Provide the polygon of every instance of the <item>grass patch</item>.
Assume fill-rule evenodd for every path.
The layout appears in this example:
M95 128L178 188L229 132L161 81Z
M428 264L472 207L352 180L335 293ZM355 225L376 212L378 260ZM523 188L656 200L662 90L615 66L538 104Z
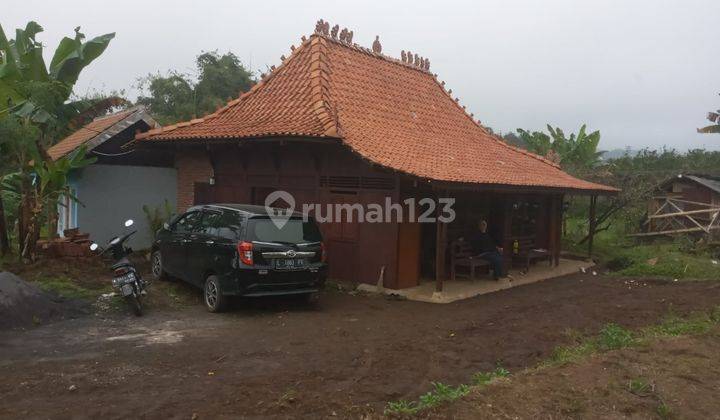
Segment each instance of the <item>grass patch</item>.
M634 379L629 382L628 387L629 392L635 395L642 397L646 397L652 395L653 390L653 386L643 379Z
M635 340L632 332L614 323L609 323L600 332L600 334L597 340L597 347L601 350L612 350L624 348L634 344Z
M470 390L470 385L462 384L456 387L437 382L432 382L433 390L421 396L418 401L411 401L401 400L394 402L389 402L384 412L387 415L406 416L415 414L422 410L435 407L441 404L454 401L468 394Z
M671 313L660 324L647 327L635 332L633 332L613 323L607 324L600 332L597 337L586 338L579 340L578 344L569 346L560 346L555 348L549 360L543 362L541 366L564 364L594 353L625 348L643 343L650 339L674 337L682 335L696 335L706 333L714 326L720 324L720 305L707 312L703 313L696 313L684 318Z
M671 409L670 408L666 403L662 402L658 405L656 411L658 415L661 419L668 419L672 418L673 414Z
M588 355L602 351L613 350L623 348L635 344L636 340L632 332L616 324L611 323L602 328L598 336L593 338L578 339L579 343L575 345L567 346L560 346L555 348L549 360L543 363L543 365L552 365L563 364L574 361Z
M658 325L650 327L644 330L644 334L645 338L663 337L668 337L684 335L695 335L704 333L710 330L711 327L720 321L720 305L707 314L696 314L688 318L682 318L672 314L667 317Z
M500 366L498 366L495 370L488 372L479 372L473 375L473 385L486 385L490 383L497 378L502 378L507 377L511 374L508 370Z
M78 285L70 279L66 277L40 277L33 280L43 291L49 292L53 292L63 297L73 299L78 299L93 300L99 295L99 291L85 288Z

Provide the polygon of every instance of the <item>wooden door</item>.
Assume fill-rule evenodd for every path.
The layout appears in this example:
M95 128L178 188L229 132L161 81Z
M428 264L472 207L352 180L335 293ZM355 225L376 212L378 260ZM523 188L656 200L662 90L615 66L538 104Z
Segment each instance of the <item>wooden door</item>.
M404 222L399 224L398 239L398 258L397 289L412 287L418 285L420 274L420 247L421 231L419 223Z

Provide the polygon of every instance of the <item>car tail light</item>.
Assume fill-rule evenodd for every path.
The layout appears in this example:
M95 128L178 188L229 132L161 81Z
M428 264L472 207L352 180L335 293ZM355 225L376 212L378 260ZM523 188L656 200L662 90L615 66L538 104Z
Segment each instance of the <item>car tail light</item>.
M253 266L253 243L244 241L237 244L237 248L239 257L241 262L247 265Z
M326 262L327 256L326 248L324 242L322 242L320 243L321 253L321 262Z
M120 267L122 268L116 268L114 272L115 276L121 276L127 274L129 271L129 269L125 267Z

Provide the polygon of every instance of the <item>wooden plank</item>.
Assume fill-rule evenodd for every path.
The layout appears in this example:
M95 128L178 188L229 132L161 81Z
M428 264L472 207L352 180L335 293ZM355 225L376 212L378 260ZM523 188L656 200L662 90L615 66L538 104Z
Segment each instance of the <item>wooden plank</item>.
M655 232L638 233L626 235L632 237L643 237L648 236L663 235L681 233L686 233L706 231L702 228L694 227L695 228L690 228L671 230ZM712 226L709 230L715 230L720 229L720 226Z
M669 201L673 201L681 203L685 203L690 204L704 206L709 207L713 205L709 203L708 203L692 201L674 198L668 198Z
M657 219L670 217L690 215L691 214L699 214L706 213L719 212L720 208L713 208L709 209L693 210L688 211L684 211L673 213L667 213L656 215L652 215L647 218L651 219Z

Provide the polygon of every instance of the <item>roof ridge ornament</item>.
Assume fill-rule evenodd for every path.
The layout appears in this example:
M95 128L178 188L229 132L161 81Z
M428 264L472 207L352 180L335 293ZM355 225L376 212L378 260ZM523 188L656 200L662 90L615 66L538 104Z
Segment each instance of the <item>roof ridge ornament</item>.
M373 53L380 54L382 53L382 46L379 40L379 35L376 35L376 37L372 45L372 49Z
M316 34L325 35L329 35L330 28L329 23L330 22L327 22L322 19L321 19L316 22L315 32Z

